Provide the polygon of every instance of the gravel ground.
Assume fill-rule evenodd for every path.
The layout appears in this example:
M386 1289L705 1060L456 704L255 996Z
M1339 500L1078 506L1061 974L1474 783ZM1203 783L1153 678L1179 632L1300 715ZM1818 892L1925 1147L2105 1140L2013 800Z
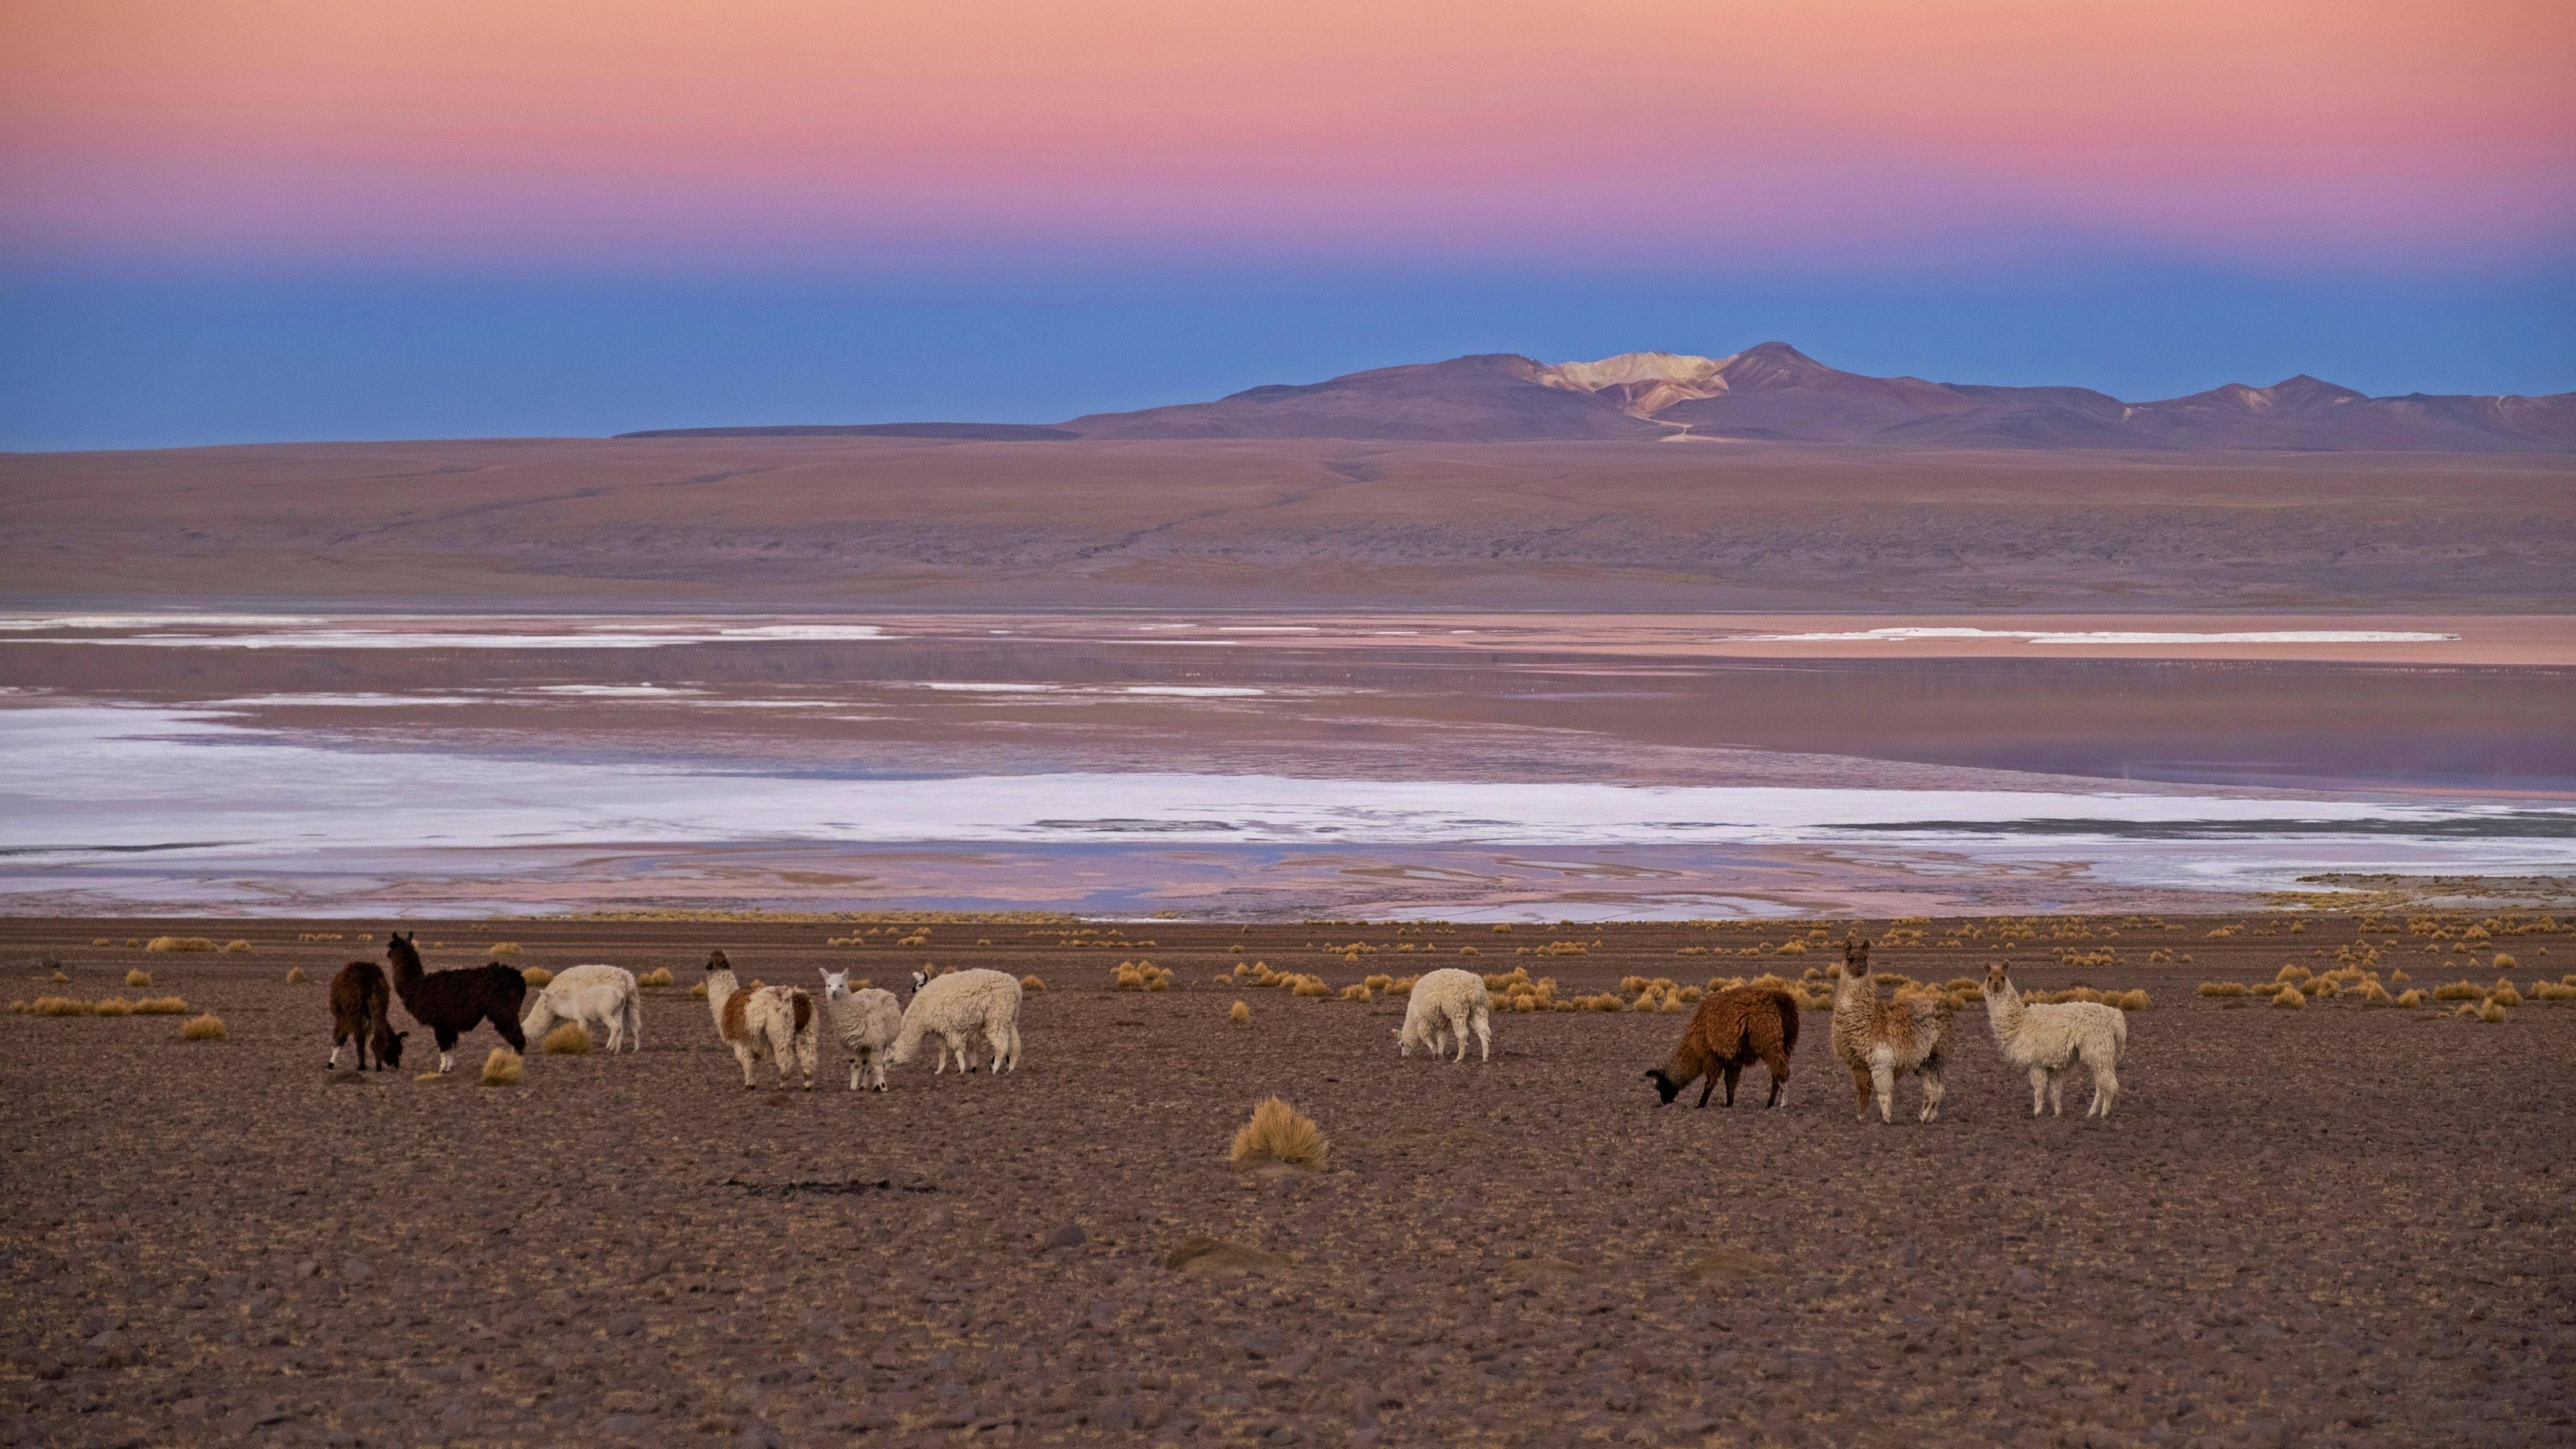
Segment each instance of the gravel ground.
M1685 1019L1645 1013L1500 1015L1490 1064L1398 1059L1399 1003L1315 1002L1209 979L1240 958L1346 981L1430 964L1399 941L1600 990L1629 972L1695 981L1803 960L1676 958L1683 945L1784 940L1805 925L1711 934L1670 925L1405 933L1383 925L1128 926L1154 948L1073 949L1024 923L941 923L930 948L824 946L850 924L627 922L423 923L432 967L475 964L495 939L524 942L519 964L670 966L680 985L650 994L641 1056L531 1057L517 1088L476 1084L489 1032L467 1039L454 1077L429 1082L426 1032L399 1074L327 1073L329 971L378 950L384 923L0 921L10 995L179 994L225 1018L229 1041L181 1043L174 1018L0 1018L8 1191L0 1199L0 1442L71 1444L935 1443L958 1439L1339 1443L2522 1445L2576 1443L2576 1154L2569 1150L2576 1007L2525 1005L2499 1025L2328 1001L2295 1012L2197 999L2195 981L2262 976L2354 940L2351 920L2208 941L2209 920L2122 929L2119 967L2059 967L2048 930L2014 950L1880 948L1877 965L1943 979L2010 958L2025 986L2145 986L2117 1117L2037 1121L1970 1004L1939 1122L1856 1123L1821 1012L1807 1015L1787 1110L1761 1112L1758 1067L1736 1110L1658 1108L1645 1081ZM810 983L825 960L891 984L922 958L1043 975L1025 1013L1026 1070L997 1080L897 1069L891 1094L851 1094L832 1043L816 1092L746 1091L688 986L716 943L749 975ZM1327 1171L1236 1172L1224 1147L1254 1103L1283 1093L1332 1136ZM2576 968L2566 935L2506 937L2523 986ZM252 941L243 955L149 955L123 941L173 931ZM1167 994L1115 993L1109 967L1141 955L1178 972ZM2427 985L2465 975L2409 937L2385 956ZM1516 958L1551 935L1601 942L1582 957ZM1305 942L1379 944L1355 965ZM2192 965L2142 964L2155 945L2198 955ZM27 979L50 956L73 982Z

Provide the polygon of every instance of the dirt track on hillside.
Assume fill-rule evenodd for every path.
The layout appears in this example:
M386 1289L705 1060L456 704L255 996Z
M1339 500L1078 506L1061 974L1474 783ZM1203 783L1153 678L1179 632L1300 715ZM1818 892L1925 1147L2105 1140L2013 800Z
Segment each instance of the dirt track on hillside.
M985 1434L1018 1442L1960 1444L2565 1444L2576 1431L2570 1064L2576 1007L2525 1005L2500 1026L2329 1002L2296 1013L2194 998L2193 981L2261 976L2353 939L2348 922L2211 943L2205 921L2123 932L2124 960L2161 944L2198 963L2069 970L2034 942L2010 953L2026 985L2144 985L2118 1116L2034 1122L1971 1004L1938 1123L1856 1124L1821 1013L1807 1015L1787 1110L1657 1108L1639 1073L1662 1058L1684 1018L1650 1014L1501 1015L1491 1064L1398 1060L1399 1003L1314 1002L1209 980L1240 958L1346 981L1428 965L1406 942L1494 971L1519 963L1587 991L1632 972L1694 981L1801 961L1674 956L1687 943L1779 941L1789 932L1585 927L1588 956L1516 958L1550 932L1396 934L1393 927L1130 925L1126 949L1069 949L1021 924L940 924L930 949L824 946L849 925L571 922L423 925L432 967L470 964L505 936L529 966L602 959L679 975L649 1000L640 1057L530 1058L520 1087L477 1086L486 1032L448 1080L325 1072L329 969L377 950L382 924L0 922L10 994L115 995L129 966L229 1023L228 1042L181 1044L172 1018L0 1018L8 1138L0 1440L63 1444L929 1443ZM753 975L808 982L826 960L890 983L921 958L1034 972L1023 1073L997 1079L897 1070L889 1095L849 1094L832 1045L816 1092L747 1091L686 987L711 943ZM1276 1091L1319 1120L1334 1144L1325 1173L1238 1174L1223 1148L1254 1103ZM247 956L150 956L121 941L172 929L253 940ZM2522 983L2576 969L2576 948L2562 935L2513 938ZM1884 968L1957 977L1999 952L1883 949ZM1143 955L1178 972L1168 994L1112 992L1109 967ZM2464 973L2408 940L2388 955L2426 986ZM26 979L38 956L59 957L72 984ZM1304 942L1379 944L1355 965Z

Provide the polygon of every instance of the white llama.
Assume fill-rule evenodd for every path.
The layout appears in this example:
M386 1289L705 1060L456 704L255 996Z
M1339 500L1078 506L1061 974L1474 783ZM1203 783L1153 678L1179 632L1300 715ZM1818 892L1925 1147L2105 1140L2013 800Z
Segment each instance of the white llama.
M2006 967L1999 962L1988 965L1984 993L1992 1032L1999 1051L2008 1062L2027 1071L2032 1089L2032 1116L2040 1116L2044 1097L2051 1115L2062 1115L2062 1076L2075 1059L2081 1058L2092 1076L2095 1092L2085 1116L2108 1117L2120 1088L2115 1069L2125 1050L2127 1027L2125 1012L2102 1003L2078 1002L2026 1005L2009 979Z
M854 992L847 985L848 971L823 970L826 1009L831 1015L836 1036L851 1056L849 1089L858 1091L864 1074L872 1091L886 1091L886 1053L901 1031L904 1012L891 992L870 987Z
M622 1048L640 1053L641 1018L640 995L633 973L613 965L585 964L567 968L536 993L521 1024L523 1034L532 1040L541 1038L560 1021L578 1022L605 1041L607 1051L613 1054Z
M1420 975L1410 992L1404 1025L1396 1032L1400 1055L1408 1056L1414 1044L1426 1045L1436 1058L1446 1055L1446 1039L1455 1037L1457 1062L1465 1059L1471 1028L1480 1046L1480 1060L1490 1061L1490 996L1481 976L1458 968L1443 968Z
M975 1071L969 1049L973 1036L980 1033L991 1051L991 1070L996 1073L1016 1069L1022 1048L1017 1024L1022 1000L1022 983L1007 973L983 968L939 974L919 986L903 1014L900 1030L886 1058L896 1066L911 1062L925 1037L936 1037L934 1076L943 1072L952 1053L962 1072Z

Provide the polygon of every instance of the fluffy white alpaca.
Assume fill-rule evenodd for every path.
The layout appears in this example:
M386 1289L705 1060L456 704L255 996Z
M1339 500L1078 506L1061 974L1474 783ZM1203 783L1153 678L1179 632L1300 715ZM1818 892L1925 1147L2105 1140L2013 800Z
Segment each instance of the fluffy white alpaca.
M864 1072L873 1091L886 1091L886 1053L902 1029L904 1012L891 992L872 988L852 992L847 985L847 971L824 970L825 1003L840 1043L851 1055L850 1090L858 1090Z
M2091 1073L2096 1091L2085 1115L2108 1117L2119 1089L2115 1068L2126 1047L2126 1013L2105 1004L2085 1002L2024 1005L2002 962L1988 966L1984 993L1993 1035L2001 1054L2012 1065L2026 1069L2032 1086L2034 1118L2041 1114L2044 1097L2052 1115L2062 1115L2062 1074L2079 1056Z
M745 1088L755 1087L754 1065L765 1057L775 1062L780 1087L786 1087L793 1067L801 1066L804 1088L812 1090L816 1067L820 1017L810 996L797 987L765 986L747 990L740 987L724 952L712 951L706 969L707 1000L721 1039L733 1048L742 1069Z
M895 1066L911 1062L925 1037L937 1037L941 1045L935 1056L934 1076L944 1071L950 1053L964 1072L976 1070L967 1051L974 1035L980 1032L992 1052L991 1070L997 1073L1017 1068L1021 1047L1018 1024L1023 989L1016 978L997 970L975 969L942 974L921 984L904 1011L899 1032L886 1057Z
M1411 989L1404 1025L1397 1033L1400 1055L1408 1056L1414 1044L1426 1045L1437 1058L1446 1054L1446 1039L1455 1039L1457 1061L1465 1060L1469 1030L1475 1033L1483 1060L1490 1061L1490 998L1481 976L1458 968L1444 968L1421 975Z
M586 964L569 967L536 993L521 1023L523 1033L532 1040L540 1038L561 1021L576 1021L605 1041L608 1053L624 1049L640 1052L641 1000L633 973L607 964Z

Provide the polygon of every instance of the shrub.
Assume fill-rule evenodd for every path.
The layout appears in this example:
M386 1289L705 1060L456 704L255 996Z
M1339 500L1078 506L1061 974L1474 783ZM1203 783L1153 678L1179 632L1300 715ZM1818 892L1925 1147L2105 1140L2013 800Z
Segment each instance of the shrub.
M211 939L203 937L160 936L151 939L144 949L149 952L164 953L212 952L218 948Z
M2492 999L2477 1007L2477 1019L2486 1024L2500 1024L2507 1020L2507 1012L2505 1007Z
M120 998L104 998L92 1004L92 1014L103 1017L121 1017L133 1014L133 1002Z
M139 999L131 1003L131 1013L137 1015L185 1015L189 1009L184 999L176 996Z
M551 984L555 974L548 969L540 967L530 967L521 972L526 985L530 990L540 990Z
M93 1014L92 1003L80 999L57 996L41 996L24 1006L26 1014L49 1016L78 1016Z
M286 984L305 984L309 979L301 967L290 967L285 979Z
M234 939L225 943L221 948L222 954L249 954L253 949L252 944L247 940L243 939Z
M1036 993L1046 991L1046 985L1042 978L1035 974L1028 974L1021 979L1021 986L1025 992Z
M1362 1003L1368 1002L1373 998L1370 989L1363 983L1353 983L1343 988L1340 999Z
M708 994L706 983L702 980L693 984L689 989L689 995L692 999L705 1000Z
M2105 1000L2126 1013L2151 1009L2151 998L2144 989L2132 989L2124 992L2106 993Z
M673 974L668 967L654 969L638 977L637 981L638 987L668 987L674 983Z
M2312 974L2308 969L2295 963L2284 965L2276 975L2274 980L2295 985L2304 983L2310 979Z
M1227 1011L1227 1019L1231 1024L1238 1025L1248 1024L1252 1015L1251 1010L1245 1001L1238 999L1233 1002Z
M592 1051L592 1039L585 1025L577 1020L560 1024L545 1035L538 1044L544 1053L556 1055L586 1055Z
M1331 987L1320 978L1309 975L1297 977L1293 989L1293 994L1302 998L1319 999L1329 997L1332 993Z
M2492 964L2493 969L2504 971L2515 969L2518 965L2517 959L2509 953L2498 953L2494 958Z
M178 1037L185 1041L222 1041L228 1039L228 1033L222 1020L211 1012L190 1019L181 1026Z
M1232 1141L1228 1159L1239 1166L1265 1161L1320 1171L1328 1158L1329 1142L1316 1124L1275 1095L1260 1103Z
M2378 983L2374 981L2366 984L2361 993L2364 1004L2371 1006L2386 1006L2394 1004L2394 998Z
M2486 992L2469 981L2462 980L2440 985L2433 990L2432 999L2444 1002L2482 999Z
M2500 980L2488 994L2486 998L2488 1002L2504 1007L2515 1007L2523 1004L2523 999L2511 982Z
M2200 983L2197 989L2200 996L2212 998L2240 998L2248 994L2248 988L2237 982L2208 981Z
M2576 988L2552 982L2541 982L2535 986L2533 994L2535 999L2544 1002L2556 1002L2576 1000Z
M2425 1000L2425 993L2419 989L2410 989L2396 996L2394 1004L2399 1008L2412 1009L2419 1007Z
M91 946L99 948L109 947L113 945L113 938L100 937L92 939Z
M2272 1004L2277 1008L2300 1009L2306 1005L2306 997L2293 985L2283 989L2273 997Z
M514 1086L520 1083L522 1076L522 1062L520 1057L505 1046L495 1046L487 1057L480 1074L480 1082L486 1086Z
M129 969L124 978L124 984L130 988L147 988L152 985L153 978L150 973L139 969Z
M521 954L523 948L520 944L512 941L495 942L488 949L489 954L496 957Z

